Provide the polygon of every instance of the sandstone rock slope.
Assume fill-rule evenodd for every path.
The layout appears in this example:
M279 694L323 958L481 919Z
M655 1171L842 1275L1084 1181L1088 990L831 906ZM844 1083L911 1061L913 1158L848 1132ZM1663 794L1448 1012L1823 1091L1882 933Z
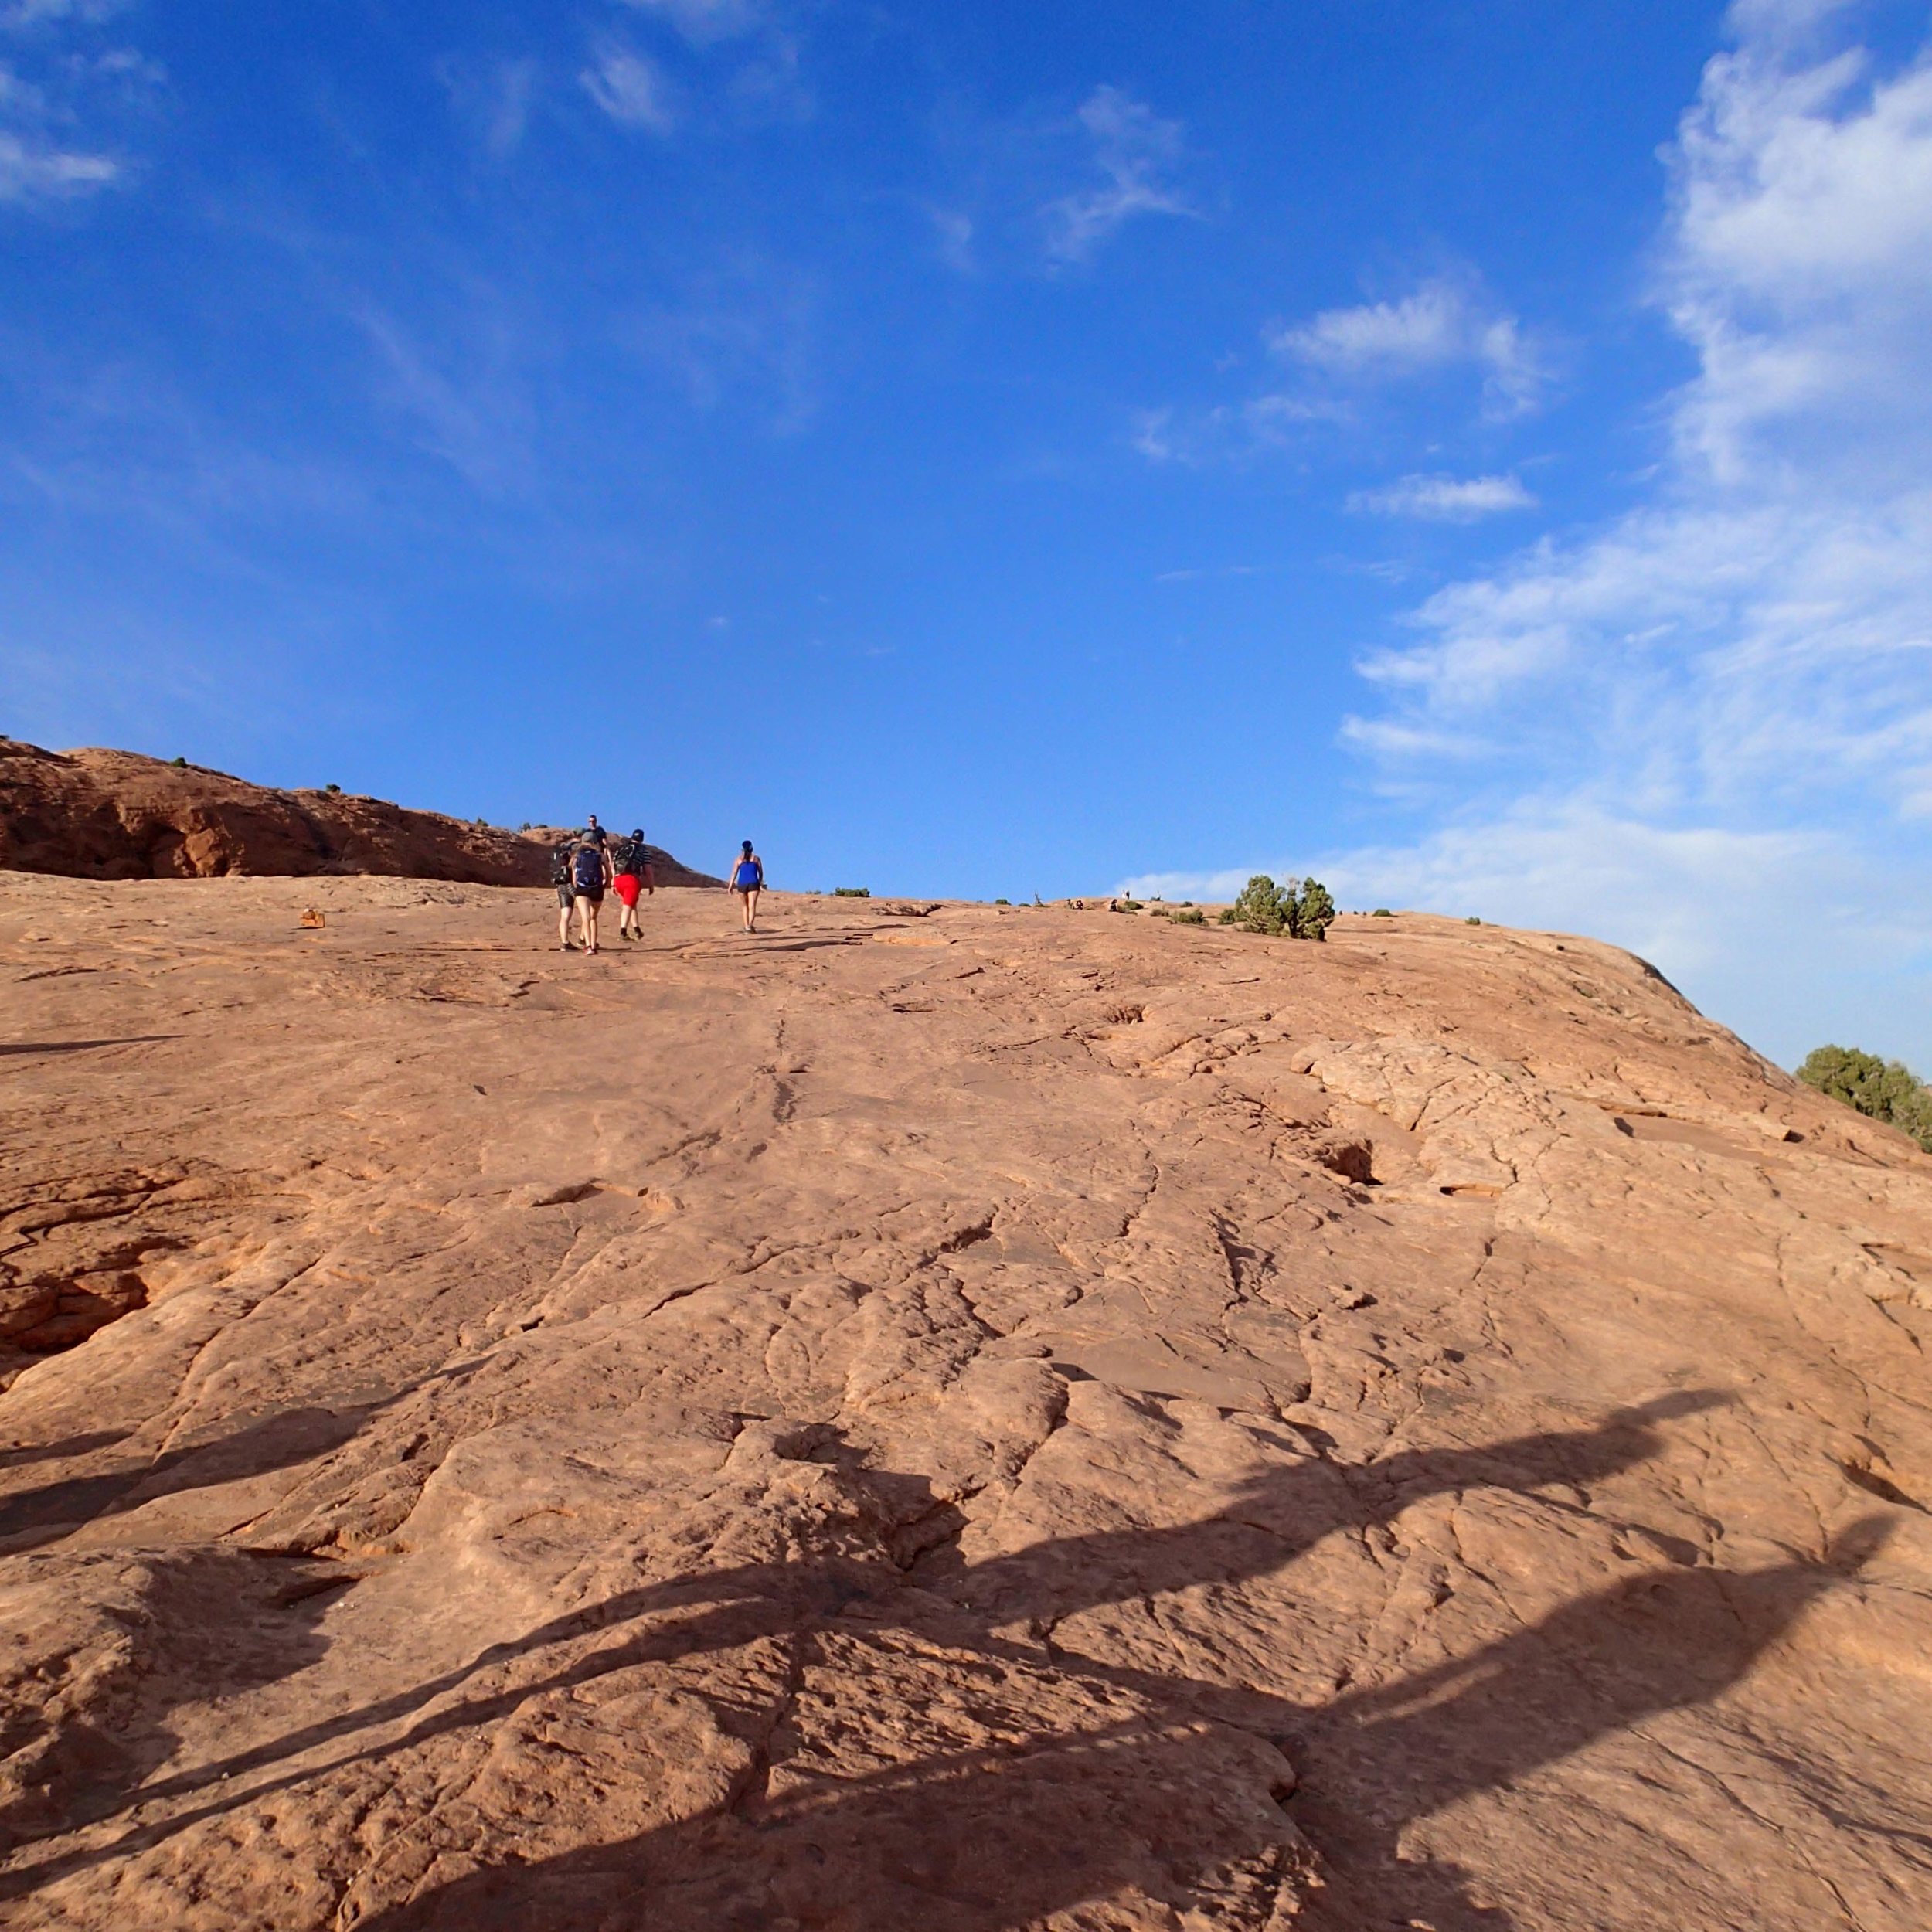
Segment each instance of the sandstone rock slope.
M722 893L655 901L644 943L594 960L551 952L546 894L382 879L81 881L0 876L0 1315L11 1380L0 1406L0 1926L70 1932L517 1931L1515 1929L1515 1932L1921 1932L1932 1920L1932 1770L1923 1719L1932 1638L1932 1458L1923 1345L1932 1334L1932 1158L1771 1070L1628 957L1587 942L1423 919L1342 920L1324 947L1098 913L774 899L755 940L735 934Z
M495 885L541 885L548 880L551 832L521 835L367 798L318 790L280 791L205 769L107 749L55 753L15 740L0 739L0 868L97 879L373 874ZM657 852L658 883L667 886L723 884Z

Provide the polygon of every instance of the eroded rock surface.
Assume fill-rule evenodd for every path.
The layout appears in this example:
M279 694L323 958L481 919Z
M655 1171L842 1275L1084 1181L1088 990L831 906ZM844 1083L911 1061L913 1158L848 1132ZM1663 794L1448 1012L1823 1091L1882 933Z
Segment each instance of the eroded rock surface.
M1770 1070L1628 957L1589 943L1411 918L1342 920L1325 947L1099 913L771 898L753 940L723 894L665 893L647 906L647 941L593 960L554 953L546 894L378 880L87 883L0 876L0 1925L90 1930L1004 1931L1005 1927L1920 1932L1932 1919L1927 1336L1932 1332L1932 1158Z
M551 848L563 832L546 827L524 834L325 789L280 791L203 768L105 748L57 752L0 737L0 868L95 879L375 874L501 886L546 884ZM722 885L653 846L658 883L665 886Z

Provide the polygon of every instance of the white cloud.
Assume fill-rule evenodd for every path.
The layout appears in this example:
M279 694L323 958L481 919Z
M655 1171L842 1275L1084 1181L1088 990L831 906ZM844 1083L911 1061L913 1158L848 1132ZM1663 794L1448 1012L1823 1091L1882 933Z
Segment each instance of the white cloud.
M1364 662L1388 708L1349 732L1396 787L1432 787L1454 820L1407 848L1339 855L1336 875L1451 910L1585 927L1654 952L1743 1030L1790 1058L1834 1030L1932 1064L1932 912L1924 889L1932 757L1932 63L1881 73L1866 52L1826 50L1815 32L1835 8L1757 4L1733 9L1737 46L1712 61L1670 155L1671 197L1655 299L1699 355L1698 373L1668 402L1672 452L1645 504L1589 537L1535 544L1498 570L1450 585L1412 612L1416 641ZM1391 321L1323 334L1322 342L1396 343L1403 332ZM1452 748L1474 742L1492 747L1473 774ZM1416 344L1437 339L1413 317Z
M133 0L15 0L0 12L0 28L19 32L49 23L67 22L90 25L98 24L125 10Z
M1650 956L1716 1016L1788 1063L1825 1038L1847 1039L1932 1066L1932 49L1889 72L1866 50L1832 47L1842 8L1754 0L1730 14L1735 46L1710 62L1672 148L1654 300L1698 356L1695 376L1662 404L1669 448L1638 506L1591 533L1536 542L1500 567L1450 583L1410 612L1408 640L1361 665L1380 707L1343 726L1389 801L1416 815L1412 837L1301 858L1352 903L1399 904L1597 934ZM1281 352L1328 380L1396 379L1487 355L1509 362L1493 312L1440 284L1401 300L1330 311L1281 335ZM1138 889L1226 891L1251 869L1134 881Z
M131 47L95 52L76 50L73 30L95 27L121 9L105 0L15 0L0 10L0 31L15 36L15 56L30 70L25 76L9 63L0 63L0 203L25 207L77 199L126 182L129 172L126 162L110 151L98 129L104 117L123 121L147 107L166 75L160 65Z
M1499 815L1451 823L1412 845L1266 857L1219 871L1148 872L1121 883L1134 896L1213 902L1233 898L1252 873L1318 876L1349 910L1387 906L1607 939L1650 961L1713 1015L1787 1066L1826 1039L1863 1041L1932 1069L1932 988L1923 971L1932 952L1932 893L1923 876L1901 878L1849 840L1830 832L1664 826L1605 799L1551 792L1522 799Z
M79 196L112 185L121 175L121 165L107 155L65 150L8 131L0 131L0 202L19 202Z
M767 10L756 0L625 0L625 3L641 12L662 19L693 45L704 46L742 36L760 30L767 22Z
M507 318L489 289L478 287L468 291L464 331L445 336L444 353L434 355L398 318L369 301L359 302L350 312L380 360L384 401L414 426L417 447L449 465L475 491L485 496L512 495L532 486L536 477L534 417L515 369L517 342Z
M1269 344L1277 354L1342 382L1366 384L1412 379L1461 365L1482 371L1487 413L1499 417L1522 413L1537 405L1549 381L1546 353L1517 318L1488 302L1471 277L1437 277L1402 298L1325 311L1306 322L1270 332Z
M1097 185L1053 199L1043 211L1049 255L1069 264L1086 260L1127 222L1141 215L1189 216L1196 213L1174 179L1184 155L1182 124L1159 118L1149 107L1111 86L1097 87L1078 111L1078 121L1092 144L1092 162L1101 179Z
M599 107L619 124L661 134L669 134L674 124L667 83L655 64L645 56L612 43L600 49L594 66L584 70L579 78Z
M1346 501L1350 511L1454 522L1472 522L1488 515L1535 508L1538 501L1513 474L1458 478L1444 474L1410 474L1383 488L1353 492Z

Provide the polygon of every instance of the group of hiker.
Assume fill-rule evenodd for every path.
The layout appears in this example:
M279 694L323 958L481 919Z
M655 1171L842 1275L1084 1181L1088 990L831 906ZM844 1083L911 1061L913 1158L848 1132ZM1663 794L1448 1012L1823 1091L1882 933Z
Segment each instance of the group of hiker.
M632 941L643 937L637 907L641 894L655 895L656 881L651 853L641 828L614 838L591 813L583 831L573 833L553 849L551 878L557 895L560 950L599 953L599 920L606 890L614 891L621 906L619 938ZM744 931L755 933L757 903L764 884L763 863L747 838L730 869L726 889L740 899ZM573 913L579 933L576 941L570 935Z

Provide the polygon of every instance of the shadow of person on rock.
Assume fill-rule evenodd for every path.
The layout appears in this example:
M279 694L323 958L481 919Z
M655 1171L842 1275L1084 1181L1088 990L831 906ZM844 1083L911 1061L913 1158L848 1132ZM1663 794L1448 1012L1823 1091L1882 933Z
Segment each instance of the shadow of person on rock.
M1599 1480L1654 1456L1664 1441L1657 1424L1710 1407L1723 1399L1707 1391L1666 1396L1588 1430L1546 1433L1463 1450L1406 1450L1370 1465L1338 1465L1313 1458L1247 1483L1211 1517L1163 1529L1130 1528L1073 1535L968 1565L954 1548L920 1560L908 1574L882 1563L852 1559L748 1565L669 1579L587 1605L487 1649L439 1677L145 1790L144 1798L179 1796L351 1736L420 1716L403 1732L372 1747L385 1755L457 1728L497 1721L527 1698L581 1685L617 1669L698 1655L808 1628L856 1606L886 1621L909 1580L966 1614L984 1642L996 1627L1049 1624L1080 1611L1211 1583L1238 1584L1279 1572L1328 1534L1385 1522L1424 1496L1485 1486L1526 1492L1545 1485ZM576 1647L568 1662L534 1679L519 1675L499 1689L449 1703L450 1693L554 1647ZM614 1642L583 1645L607 1630L623 1632Z
M291 1675L321 1658L328 1643L316 1626L333 1591L354 1581L338 1565L301 1557L269 1563L238 1550L93 1552L80 1560L108 1565L121 1580L138 1576L138 1594L109 1614L107 1641L82 1657L94 1695L74 1711L63 1709L74 1693L58 1679L12 1673L0 1703L0 1729L8 1753L0 1770L0 1845L6 1849L112 1817L126 1808L131 1791L175 1753L180 1741L168 1719L175 1706L232 1696ZM63 1569L79 1594L84 1588L79 1573Z
M18 1550L32 1532L34 1543L63 1535L119 1509L182 1492L267 1475L339 1447L361 1428L376 1405L338 1409L313 1406L284 1410L253 1420L229 1436L143 1458L108 1471L64 1478L0 1497L0 1543ZM111 1447L121 1437L80 1438L63 1453L77 1455Z
M1821 1564L1794 1560L1747 1572L1655 1571L1573 1602L1474 1655L1302 1715L1310 1742L1305 1791L1287 1807L1323 1855L1325 1883L1310 1886L1304 1856L1282 1825L1266 1752L1253 1740L1161 1706L1122 1722L1009 1747L935 1756L856 1778L799 1778L774 1796L744 1792L719 1811L549 1859L482 1865L349 1923L366 1932L767 1932L774 1927L836 1928L836 1932L1005 1932L1082 1906L1135 1898L1234 1929L1263 1927L1284 1888L1301 1892L1300 1923L1320 1932L1423 1926L1435 1932L1504 1932L1512 1919L1472 1900L1462 1872L1444 1863L1404 1862L1399 1844L1404 1828L1464 1799L1511 1784L1615 1733L1721 1696L1825 1592L1849 1583L1886 1538L1882 1519L1854 1525Z
M1329 1882L1310 1909L1311 1932L1352 1932L1363 1926L1426 1926L1435 1932L1492 1932L1512 1922L1500 1909L1478 1906L1455 1867L1405 1855L1404 1830L1478 1794L1504 1791L1602 1738L1670 1712L1710 1702L1741 1682L1757 1659L1826 1593L1852 1582L1889 1537L1886 1518L1862 1518L1835 1539L1823 1563L1794 1560L1743 1572L1697 1568L1651 1570L1560 1607L1543 1620L1473 1654L1333 1702L1311 1714L1293 1745L1302 1783L1291 1811L1322 1852Z
M0 1556L38 1546L113 1513L185 1492L258 1478L326 1454L345 1445L370 1421L433 1383L464 1378L479 1365L467 1362L440 1370L382 1400L335 1406L311 1404L283 1409L255 1418L229 1434L123 1461L121 1466L0 1494ZM81 1456L114 1449L133 1433L124 1430L79 1437L39 1447L23 1447L0 1454L0 1492L4 1492L8 1469L34 1461Z
M1049 1667L1043 1646L999 1635L1013 1626L1044 1628L1078 1611L1211 1584L1236 1585L1278 1574L1323 1536L1388 1521L1423 1496L1484 1486L1522 1491L1599 1480L1653 1456L1663 1444L1660 1425L1721 1400L1704 1393L1671 1396L1587 1430L1549 1432L1470 1448L1402 1451L1369 1465L1340 1465L1311 1457L1247 1483L1209 1518L1169 1527L1089 1532L968 1565L954 1550L930 1553L907 1573L882 1560L756 1564L669 1579L584 1607L485 1651L450 1672L217 1761L142 1785L138 1800L151 1806L221 1787L200 1804L127 1833L116 1843L58 1856L0 1877L0 1896L15 1896L62 1871L145 1849L202 1819L355 1764L392 1757L450 1732L501 1725L534 1699L577 1690L618 1671L780 1638L798 1646L843 1620L930 1631L944 1625L946 1641L969 1645L1000 1666ZM1298 1704L1226 1685L1158 1676L1068 1656L1070 1671L1145 1701L1165 1725L1236 1724L1267 1736L1295 1730L1308 1714ZM1054 1740L1050 1750L1088 1749L1077 1739Z

